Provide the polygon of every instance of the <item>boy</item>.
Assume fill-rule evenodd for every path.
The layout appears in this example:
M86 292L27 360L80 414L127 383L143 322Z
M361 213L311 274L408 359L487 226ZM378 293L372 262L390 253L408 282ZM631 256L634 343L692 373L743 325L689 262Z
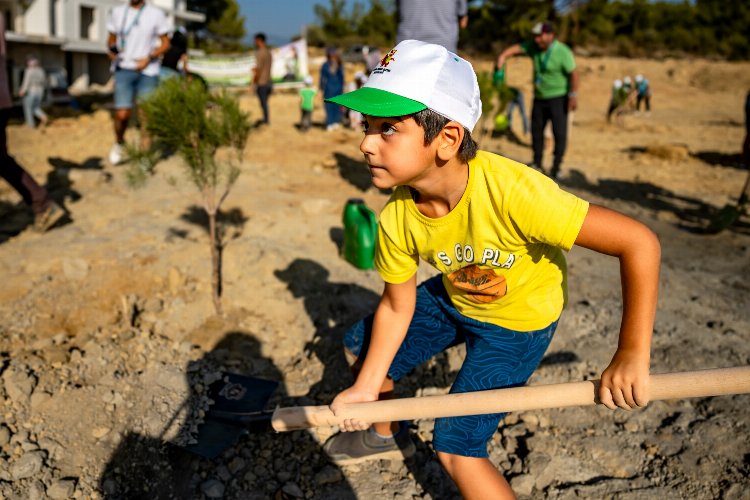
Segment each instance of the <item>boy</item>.
M312 124L312 115L314 108L314 100L318 90L312 87L313 81L311 76L307 75L304 79L304 87L299 91L301 113L300 130L303 132L307 132L310 128Z
M608 408L631 408L646 405L651 336L657 296L660 246L655 235L639 222L561 191L553 180L525 166L502 157L478 150L470 134L482 111L477 80L470 64L442 47L406 39L385 56L362 89L330 99L335 103L360 111L365 117L365 135L360 147L370 168L373 184L380 189L396 188L380 216L375 264L386 284L374 316L355 325L345 336L345 347L357 374L354 385L337 395L330 406L334 414L348 404L392 397L394 382L431 356L458 342L466 342L467 354L451 393L524 385L540 361L552 337L566 298L566 269L563 251L575 244L620 258L624 304L618 348L603 375L599 397ZM503 414L436 419L433 444L439 459L465 498L513 498L510 486L488 459L487 446ZM332 437L324 448L336 463L354 463L370 459L393 458L413 452L413 444L398 423L375 423L347 420L341 426L345 432ZM420 256L442 273L417 287L416 273Z

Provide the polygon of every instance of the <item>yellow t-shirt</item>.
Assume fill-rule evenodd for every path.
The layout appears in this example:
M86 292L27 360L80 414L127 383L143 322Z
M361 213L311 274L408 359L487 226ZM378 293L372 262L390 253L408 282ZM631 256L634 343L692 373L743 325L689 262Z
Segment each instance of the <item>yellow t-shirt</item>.
M419 257L431 264L443 274L443 282L457 310L467 317L519 331L531 331L543 328L558 318L567 300L566 263L562 250L568 251L573 246L588 210L588 202L560 189L551 179L525 165L481 150L475 159L469 162L469 177L467 187L457 206L445 216L434 219L419 213L408 186L398 186L380 215L375 265L383 279L390 283L403 283L417 271ZM477 303L452 285L447 274L475 263L482 269L493 269L506 280L507 292L500 299L487 303Z

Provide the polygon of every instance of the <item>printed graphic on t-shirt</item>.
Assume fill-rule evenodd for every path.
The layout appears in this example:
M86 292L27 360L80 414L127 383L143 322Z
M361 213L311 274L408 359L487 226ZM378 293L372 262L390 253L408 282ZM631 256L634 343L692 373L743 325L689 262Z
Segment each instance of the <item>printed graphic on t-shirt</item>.
M480 259L474 259L477 255L472 245L466 244L456 243L451 252L443 251L439 251L435 253L435 257L439 260L441 264L447 267L451 267L456 263L476 263L497 268L510 269L515 262L516 258L514 254L502 251L496 248L489 247L482 249ZM428 260L433 266L438 267L437 262L433 259Z
M505 277L496 273L493 269L482 269L476 264L472 264L448 274L447 277L454 287L467 294L468 298L476 302L484 303L496 301L507 294L507 285Z

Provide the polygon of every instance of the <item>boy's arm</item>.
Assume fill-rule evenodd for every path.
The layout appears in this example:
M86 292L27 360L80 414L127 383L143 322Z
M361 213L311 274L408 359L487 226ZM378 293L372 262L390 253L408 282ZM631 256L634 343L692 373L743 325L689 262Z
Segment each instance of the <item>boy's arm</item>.
M377 400L391 364L405 336L414 312L416 301L416 274L402 284L386 284L374 317L370 342L361 368L353 385L336 396L330 406L334 414L348 403L366 402ZM371 424L353 420L345 420L342 424L343 430L349 431L366 429Z
M657 301L660 263L660 244L655 234L640 222L614 211L591 204L575 244L598 252L617 257L620 262L623 302L623 308L618 347L609 365L602 374L599 395L601 402L610 409L621 408L628 409L646 405L649 399L648 386L651 341Z

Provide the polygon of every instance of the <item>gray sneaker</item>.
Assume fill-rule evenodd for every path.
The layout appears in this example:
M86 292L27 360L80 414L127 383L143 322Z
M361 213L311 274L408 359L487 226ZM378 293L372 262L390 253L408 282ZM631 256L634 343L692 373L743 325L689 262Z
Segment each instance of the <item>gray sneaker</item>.
M324 449L333 463L340 465L350 465L372 460L388 459L393 460L402 460L415 454L416 448L410 437L406 426L402 426L394 436L383 438L377 435L372 427L364 431L348 432L342 432L331 437L324 445Z

